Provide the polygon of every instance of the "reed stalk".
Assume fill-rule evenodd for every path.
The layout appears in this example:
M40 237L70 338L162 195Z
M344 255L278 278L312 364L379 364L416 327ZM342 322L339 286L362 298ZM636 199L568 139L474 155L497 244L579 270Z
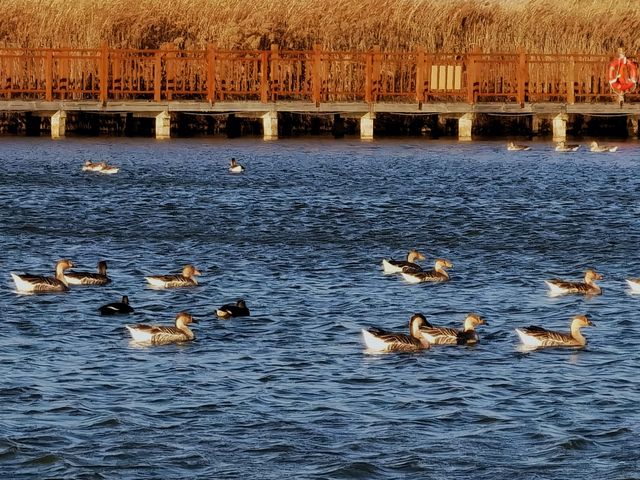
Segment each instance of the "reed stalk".
M463 53L477 47L486 52L514 52L520 49L534 53L566 53L613 54L620 46L633 54L640 49L640 11L635 0L567 0L561 1L535 0L257 0L242 2L234 0L4 0L0 22L0 47L62 47L95 48L104 40L113 48L158 48L165 45L183 48L201 48L211 42L224 49L266 49L274 42L284 49L310 49L317 42L329 50L367 50L377 44L387 51L405 51L421 47L430 52L448 52Z

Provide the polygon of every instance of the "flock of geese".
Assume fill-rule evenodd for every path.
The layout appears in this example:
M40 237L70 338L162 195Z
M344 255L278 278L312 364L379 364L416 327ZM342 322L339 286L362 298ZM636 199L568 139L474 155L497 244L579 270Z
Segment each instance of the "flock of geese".
M61 259L56 263L55 276L35 275L27 273L21 274L10 272L18 293L60 293L68 291L71 286L103 286L112 282L107 273L107 261L99 261L97 267L97 272L66 271L75 267L74 262L68 259ZM147 343L157 345L195 340L195 336L189 325L197 322L188 312L182 311L177 314L175 321L175 326L166 326L141 324L125 326L129 331L134 342ZM199 285L195 277L202 273L191 264L184 266L180 274L151 275L144 278L153 289L166 289L192 287ZM216 310L216 315L222 319L229 319L233 317L249 316L250 312L246 305L245 301L241 299L234 304L224 304ZM115 302L104 305L98 309L101 315L131 314L135 311L129 303L128 296L123 296L120 302Z
M409 320L409 334L393 332L374 327L362 330L363 342L370 352L413 352L428 349L433 345L471 345L480 341L475 328L488 323L478 315L471 313L465 318L461 329L433 325L420 313L415 313ZM546 347L562 347L581 348L587 345L587 341L580 331L583 327L595 326L585 314L572 317L569 332L559 332L532 325L515 329L524 349L536 349ZM453 267L452 263L444 259L436 259L433 270L425 270L416 262L425 259L424 255L416 250L409 250L406 260L382 259L382 267L385 275L400 274L410 283L433 282L444 282L450 280L446 269ZM574 294L589 296L602 294L601 287L595 283L603 276L591 269L587 269L583 281L569 281L558 279L545 280L551 296ZM640 293L640 278L630 278L627 282L632 293Z
M597 153L603 153L607 152L611 153L616 152L618 148L617 146L601 145L595 141L591 141L589 147L589 151ZM575 152L580 149L581 145L577 144L568 144L564 141L561 141L556 144L555 151L560 152ZM531 146L527 145L517 144L513 142L508 142L507 147L507 151L527 151L531 149Z
M17 292L30 294L67 292L71 286L103 286L112 282L107 274L107 262L103 260L97 263L97 272L75 271L68 271L76 266L72 260L62 259L56 263L55 276L37 275L26 273L11 273ZM134 342L145 343L156 345L182 342L194 340L195 336L189 325L197 322L189 312L183 311L176 315L175 326L149 325L143 324L125 325ZM193 287L198 285L196 277L202 274L194 265L184 265L181 274L150 275L145 278L150 287L157 289L167 289ZM224 304L216 310L216 315L222 319L229 319L233 317L251 316L245 300L241 299L234 304ZM101 315L131 314L135 311L129 303L128 296L123 296L121 300L101 306L98 310ZM82 171L104 174L117 174L120 168L103 161L95 162L87 160L82 167ZM229 173L242 173L246 169L232 157L229 167Z

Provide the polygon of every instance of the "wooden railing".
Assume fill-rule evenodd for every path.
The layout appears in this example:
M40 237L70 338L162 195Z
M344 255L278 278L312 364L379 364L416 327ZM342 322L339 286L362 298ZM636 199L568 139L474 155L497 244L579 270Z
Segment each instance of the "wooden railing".
M465 54L431 54L422 50L411 52L383 52L377 47L368 52L327 52L318 45L311 51L280 50L276 44L266 51L220 50L211 45L205 50L134 50L112 49L103 44L100 49L0 49L0 99L83 100L113 101L126 100L146 100L160 102L175 100L193 100L213 103L223 101L257 101L265 103L278 101L339 102L395 102L402 103L465 102L470 104L484 102L558 102L569 103L614 100L607 79L609 57L596 55L491 54L475 51ZM638 100L638 95L630 95L627 100Z

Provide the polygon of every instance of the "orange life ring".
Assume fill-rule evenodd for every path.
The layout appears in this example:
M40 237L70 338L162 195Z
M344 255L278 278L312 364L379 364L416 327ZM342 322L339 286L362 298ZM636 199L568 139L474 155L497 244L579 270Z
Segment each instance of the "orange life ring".
M638 68L634 61L625 58L617 58L609 63L608 78L612 89L617 93L622 93L630 91L636 86L638 79Z

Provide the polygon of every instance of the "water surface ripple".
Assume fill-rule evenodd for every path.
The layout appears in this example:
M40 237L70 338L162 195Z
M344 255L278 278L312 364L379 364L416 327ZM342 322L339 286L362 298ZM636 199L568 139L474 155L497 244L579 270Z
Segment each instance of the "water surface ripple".
M71 139L55 142L45 139L3 138L0 143L0 303L4 325L0 332L0 469L6 478L477 478L640 478L639 441L638 311L640 298L627 293L624 278L640 275L640 147L635 143L624 144L616 154L557 154L549 143L537 143L530 152L507 152L502 143L463 144L420 140L375 142L311 140L209 140ZM467 312L478 312L489 321L476 348L435 348L422 354L370 355L363 353L359 329L371 325L405 331L411 313L421 311L435 324L459 325ZM16 295L9 272L49 273L61 257L70 257L85 271L106 258L113 284L102 288L73 288L67 295ZM588 313L597 326L584 331L590 342L586 350L521 353L513 328L532 323L565 330L571 315ZM440 285L409 285L380 271L382 257L402 258L411 247L454 262L451 282ZM193 344L143 348L130 345L125 322L169 323L184 308L200 320ZM552 277L579 278L589 266L603 273L603 296L548 298L543 280ZM186 290L159 291L146 288L143 275L176 272L187 262L203 270L200 287ZM137 313L131 318L99 317L97 307L127 294ZM245 297L253 316L222 322L214 317L215 307ZM107 160L122 167L118 176L99 176L79 171L84 159ZM228 175L225 166L232 155L248 166L245 175Z

